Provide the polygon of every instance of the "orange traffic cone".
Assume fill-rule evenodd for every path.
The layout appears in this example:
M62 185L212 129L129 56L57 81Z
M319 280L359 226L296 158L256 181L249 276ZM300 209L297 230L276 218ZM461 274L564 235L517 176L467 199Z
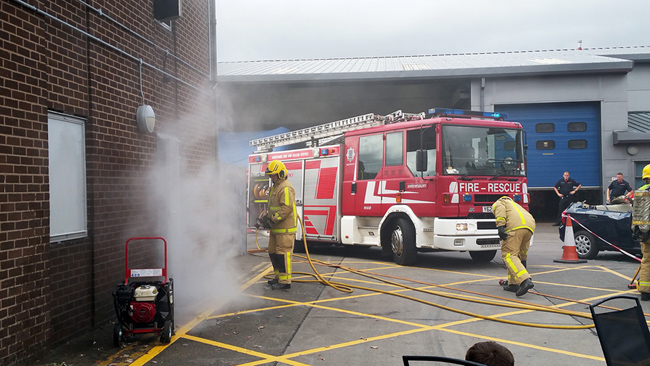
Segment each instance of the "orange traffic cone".
M561 259L554 260L554 262L565 263L586 263L587 260L578 258L576 249L575 245L574 236L572 225L572 221L569 215L567 215L566 222L564 241L563 254Z

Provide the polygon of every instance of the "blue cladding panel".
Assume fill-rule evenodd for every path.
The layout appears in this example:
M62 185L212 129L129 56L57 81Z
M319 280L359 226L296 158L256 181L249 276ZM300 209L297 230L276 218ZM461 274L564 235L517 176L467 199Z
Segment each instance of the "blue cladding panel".
M600 177L601 164L600 159L600 111L599 102L587 102L583 103L560 103L495 106L495 112L508 113L508 120L520 122L527 134L528 156L528 186L534 188L546 188L551 187L561 178L564 171L568 170L571 176L584 186L601 186ZM586 122L587 130L583 132L568 132L568 126L570 122ZM555 131L551 133L537 133L535 127L539 123L554 123ZM587 140L587 149L568 149L569 140ZM537 141L551 140L555 142L555 148L551 150L537 150Z

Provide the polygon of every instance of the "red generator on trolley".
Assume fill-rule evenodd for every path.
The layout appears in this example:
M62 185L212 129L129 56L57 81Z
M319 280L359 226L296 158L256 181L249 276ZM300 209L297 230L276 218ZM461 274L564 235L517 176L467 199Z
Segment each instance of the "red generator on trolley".
M118 322L114 325L113 338L115 346L119 347L125 339L135 334L146 333L157 333L162 343L170 343L174 330L173 279L167 277L167 241L161 237L134 237L126 240L126 276L124 282L118 284L113 292L114 304ZM154 243L160 241L164 246L164 261L163 268L129 268L129 243L133 241Z

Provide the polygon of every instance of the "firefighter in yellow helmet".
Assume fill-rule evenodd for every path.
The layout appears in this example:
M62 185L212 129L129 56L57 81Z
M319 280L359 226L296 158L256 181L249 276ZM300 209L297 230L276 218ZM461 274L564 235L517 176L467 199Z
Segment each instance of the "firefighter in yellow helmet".
M270 190L268 204L267 215L264 220L270 228L270 234L268 248L269 256L274 269L275 278L268 281L273 290L291 288L291 257L294 245L297 223L297 219L295 201L295 191L291 183L287 180L288 174L286 167L281 161L273 160L268 165L265 173L272 181L273 185Z
M639 277L637 285L637 288L641 294L641 301L650 301L650 238L649 238L641 242L642 259L639 273ZM637 190L650 190L650 163L643 168L642 174L642 178L645 184ZM635 216L634 220L637 220Z
M501 250L502 258L507 269L508 277L507 281L500 281L505 291L515 292L518 297L527 293L529 289L534 287L531 277L526 268L527 257L530 244L530 240L534 232L536 225L534 218L528 211L507 196L503 196L494 203L492 207L492 211L496 219L496 223L501 243Z

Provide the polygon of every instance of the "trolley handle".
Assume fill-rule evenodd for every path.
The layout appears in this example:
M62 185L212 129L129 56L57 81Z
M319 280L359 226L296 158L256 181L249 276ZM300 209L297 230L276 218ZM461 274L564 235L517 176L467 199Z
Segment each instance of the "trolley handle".
M128 285L129 278L134 277L164 277L164 282L167 283L167 241L162 237L131 237L126 242L126 250L125 254L126 258L125 263L125 280L124 285ZM135 269L129 270L128 259L129 255L128 248L130 241L135 241L138 240L162 240L164 245L164 268L142 269Z

